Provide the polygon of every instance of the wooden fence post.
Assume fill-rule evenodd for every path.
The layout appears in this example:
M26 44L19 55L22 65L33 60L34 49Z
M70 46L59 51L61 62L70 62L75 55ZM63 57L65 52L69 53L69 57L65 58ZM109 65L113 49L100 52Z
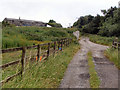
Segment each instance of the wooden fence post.
M63 44L63 40L61 40L61 52L62 50Z
M21 78L23 73L24 72L25 64L25 57L26 49L27 48L23 47L22 52L21 65L22 65L21 70Z
M55 56L56 48L56 42L54 42L54 45L53 50L54 48L53 54L53 58Z
M60 41L58 41L58 52L59 50L59 45Z
M120 42L118 42L118 51L120 51Z
M50 43L48 43L48 48L47 55L47 59L48 59L50 52Z
M38 62L40 58L41 48L39 44L38 43L38 49L37 56L37 60Z

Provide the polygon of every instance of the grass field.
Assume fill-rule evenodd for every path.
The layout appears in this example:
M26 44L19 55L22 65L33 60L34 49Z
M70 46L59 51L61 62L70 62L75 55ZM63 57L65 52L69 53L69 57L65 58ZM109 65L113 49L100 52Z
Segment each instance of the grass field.
M24 75L22 81L20 76L15 77L15 78L7 83L3 84L2 88L57 88L59 85L64 75L64 73L66 70L68 65L72 59L74 55L78 50L79 48L80 50L80 45L78 44L72 43L69 47L65 48L64 49L63 51L58 53L54 59L51 55L47 61L41 61L43 62L36 64L38 65L34 65L34 63L32 63L28 65L29 69L28 71L27 69Z
M62 38L75 38L72 33L74 33L72 32L78 30L74 28L72 29L60 28L56 28L40 27L5 27L7 28L3 28L2 31L2 46L3 50L5 48L11 48L16 47L27 46L35 44L47 43L46 42L54 41L58 40Z

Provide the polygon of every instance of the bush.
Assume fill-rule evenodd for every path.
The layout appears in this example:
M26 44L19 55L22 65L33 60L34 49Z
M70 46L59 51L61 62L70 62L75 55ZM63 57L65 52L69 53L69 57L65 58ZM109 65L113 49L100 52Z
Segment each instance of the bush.
M53 27L61 28L63 26L61 24L57 23L49 23L47 24Z

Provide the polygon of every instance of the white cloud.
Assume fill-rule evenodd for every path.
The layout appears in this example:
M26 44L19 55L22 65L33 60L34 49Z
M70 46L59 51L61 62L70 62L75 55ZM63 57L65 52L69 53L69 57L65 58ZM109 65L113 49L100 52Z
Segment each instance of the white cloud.
M61 23L64 27L68 26L68 23L72 23L76 21L77 20L76 18L84 15L93 14L91 15L101 14L100 10L103 9L107 9L111 7L112 6L117 6L119 0L1 0L0 5L0 21L2 21L5 17L14 18L19 18L19 16L24 19L38 20L39 21L47 22L51 19L53 19L59 23Z

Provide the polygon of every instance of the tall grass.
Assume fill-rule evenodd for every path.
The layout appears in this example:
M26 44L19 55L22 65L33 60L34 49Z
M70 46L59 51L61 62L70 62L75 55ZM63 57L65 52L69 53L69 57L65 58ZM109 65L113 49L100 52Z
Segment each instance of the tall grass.
M41 43L47 42L54 41L58 40L62 38L75 38L72 33L75 31L76 31L76 29L72 29L60 28L56 28L40 27L5 27L7 28L3 28L2 36L2 40L3 44L2 43L2 48L7 48L18 47L31 45Z
M36 65L32 64L32 63L28 66L30 66L30 68L28 71L27 69L24 75L23 76L22 81L20 76L19 76L15 78L7 83L3 84L2 88L58 88L66 70L68 65L72 59L74 54L77 52L80 47L79 44L72 43L74 44L72 44L68 47L63 50L63 52L59 52L54 59L51 55L47 61L42 61L40 64L40 62Z
M110 45L108 46L112 45L113 40L115 40L115 37L105 37L98 35L88 35L88 36L90 40L91 41L95 43L101 44L104 45Z
M118 50L113 48L109 48L111 49L106 50L104 54L105 54L105 56L109 58L110 61L114 63L117 68L120 69L120 60L119 56L120 52L118 52Z

